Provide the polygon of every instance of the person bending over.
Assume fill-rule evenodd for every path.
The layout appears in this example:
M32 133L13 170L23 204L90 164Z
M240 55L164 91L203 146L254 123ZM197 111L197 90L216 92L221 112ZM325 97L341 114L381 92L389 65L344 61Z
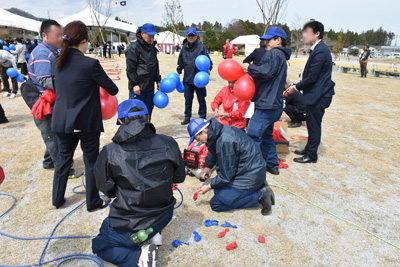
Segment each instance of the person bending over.
M200 118L192 120L188 126L188 131L191 137L190 143L195 139L199 142L206 144L209 150L209 153L206 159L206 168L201 172L200 176L204 178L211 175L211 169L217 165L217 169L218 175L212 178L209 185L205 185L197 190L198 193L204 194L214 188L214 195L210 202L211 210L218 211L226 211L244 208L257 207L259 202L262 206L262 215L267 215L271 213L271 205L275 205L275 197L273 192L266 180L266 165L261 153L259 146L243 131L233 126L225 126L220 123L214 118L209 121Z
M149 122L149 113L145 104L141 100L130 99L121 103L118 108L118 119L117 124L121 125L111 142L102 149L94 169L96 184L101 191L109 197L115 198L111 205L110 214L103 222L98 236L92 240L92 250L101 258L118 266L148 266L147 260L154 265L157 255L157 246L153 244L144 246L132 242L130 236L138 231L153 228L153 233L148 236L150 240L163 229L171 220L176 201L172 192L173 183L182 183L185 179L185 168L180 149L174 139L165 135L157 134L154 125Z

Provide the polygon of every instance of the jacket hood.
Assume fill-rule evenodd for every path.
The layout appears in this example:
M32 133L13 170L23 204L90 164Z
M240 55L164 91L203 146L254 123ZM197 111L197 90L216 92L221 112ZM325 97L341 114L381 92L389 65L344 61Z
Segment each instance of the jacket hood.
M292 53L292 50L290 48L282 47L276 47L273 49L278 49L282 51L284 53L286 60L289 60Z
M135 120L133 121L127 125L121 125L114 137L112 139L113 142L120 144L126 142L132 143L137 141L141 139L145 136L151 134L155 134L156 132L154 125L147 121L143 120Z
M221 136L221 132L223 128L223 125L214 118L213 117L210 121L210 126L209 126L207 134L208 134L207 144L206 144L211 153L215 155L216 153L216 143L217 139Z
M184 39L183 43L182 44L183 49L186 49L190 51L194 50L199 44L200 43L199 40L196 40L195 43L191 44L189 42L187 39L188 38Z

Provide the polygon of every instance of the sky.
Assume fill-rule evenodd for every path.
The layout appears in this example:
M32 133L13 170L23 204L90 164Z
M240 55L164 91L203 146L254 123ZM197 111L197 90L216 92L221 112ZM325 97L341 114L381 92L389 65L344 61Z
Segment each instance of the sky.
M333 1L313 0L289 0L285 15L281 21L292 27L298 14L304 23L311 18L321 21L325 26L326 31L332 28L336 31L345 30L352 30L360 33L370 29L377 29L381 26L386 30L400 35L400 20L398 13L400 9L400 1L394 0L365 0L361 1L337 0ZM249 20L255 22L262 22L262 14L255 0L180 0L183 13L183 23L188 24L209 21L214 23L217 19L224 26L233 19ZM87 5L87 0L57 0L53 1L45 0L0 0L0 7L5 8L15 7L29 12L38 17L47 17L49 12L51 18L55 19L65 17L83 10ZM138 26L149 22L160 26L163 18L165 0L126 0L127 6L122 6L113 4L112 17L118 16ZM400 45L400 37L396 45Z

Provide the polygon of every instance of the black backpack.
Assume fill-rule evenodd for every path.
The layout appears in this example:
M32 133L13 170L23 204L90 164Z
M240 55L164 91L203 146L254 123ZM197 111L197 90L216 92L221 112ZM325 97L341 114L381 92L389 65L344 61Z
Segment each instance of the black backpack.
M41 93L33 83L31 79L29 79L24 83L20 86L21 94L26 104L27 104L30 109L32 109L33 106L42 95Z

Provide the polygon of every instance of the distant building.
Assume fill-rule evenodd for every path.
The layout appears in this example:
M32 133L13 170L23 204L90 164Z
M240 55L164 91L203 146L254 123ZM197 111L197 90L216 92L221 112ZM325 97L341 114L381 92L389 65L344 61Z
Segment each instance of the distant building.
M377 57L381 55L381 46L370 45L370 50L372 58L373 57ZM352 45L348 47L348 51L358 49L360 54L362 52L365 45Z
M399 58L400 56L400 46L382 46L381 49L380 53L382 56L389 57L395 57Z

